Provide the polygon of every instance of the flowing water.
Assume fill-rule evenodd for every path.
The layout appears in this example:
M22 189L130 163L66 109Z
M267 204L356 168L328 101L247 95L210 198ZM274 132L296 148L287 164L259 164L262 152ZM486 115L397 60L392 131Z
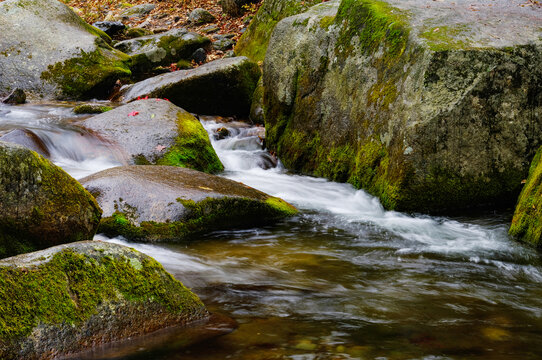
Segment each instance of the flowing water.
M539 252L510 240L506 234L511 212L468 215L453 218L386 212L375 198L350 186L315 178L289 174L273 156L262 150L263 129L234 122L224 124L213 118L202 118L204 125L211 135L224 126L230 135L220 140L213 139L213 144L226 169L223 175L289 201L300 209L300 214L273 226L214 232L186 244L139 244L97 235L96 239L126 244L154 257L203 299L211 311L227 315L237 320L239 327L233 333L183 349L147 346L145 341L132 355L109 355L108 359L288 359L301 360L326 359L542 359L542 262ZM29 129L43 141L55 162L77 177L124 163L113 146L73 126L78 120L67 107L40 106L0 107L0 131L15 128Z

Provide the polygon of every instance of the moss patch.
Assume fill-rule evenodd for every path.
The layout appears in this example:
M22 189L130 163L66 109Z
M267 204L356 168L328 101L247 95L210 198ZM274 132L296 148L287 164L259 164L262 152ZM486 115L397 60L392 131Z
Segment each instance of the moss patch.
M94 104L83 104L75 107L74 106L73 112L76 114L97 114L109 111L113 109L112 107Z
M528 177L525 185L520 194L509 231L510 236L518 240L523 241L537 247L542 248L542 242L540 241L542 233L542 165L540 161L542 154L542 148L540 148L536 154L531 164Z
M178 241L189 239L194 235L219 229L265 225L286 217L294 215L298 210L280 199L271 197L263 201L247 198L226 197L222 198L207 198L198 202L190 200L176 199L187 209L188 213L183 220L166 223L160 223L148 221L141 222L139 226L133 224L127 215L117 211L110 217L104 218L100 224L99 231L111 236L120 235L130 239L144 241L161 241L165 240Z
M465 35L469 29L467 25L458 25L454 27L445 26L433 27L421 33L419 36L427 41L427 44L431 50L437 51L441 51L459 49L468 49L471 47L471 43L466 36L459 36L461 35Z
M211 145L209 138L207 133L199 121L190 114L186 112L179 112L177 118L178 135L175 140L175 143L162 158L157 161L157 165L165 165L185 167L213 174L223 171L223 166Z
M95 258L66 249L56 254L47 262L35 267L25 268L0 267L0 338L4 341L29 335L38 324L58 326L69 324L77 326L96 314L98 307L109 302L118 302L123 300L134 302L159 304L173 314L201 312L203 305L197 297L167 273L158 262L150 258L144 258L135 268L128 257L103 256Z

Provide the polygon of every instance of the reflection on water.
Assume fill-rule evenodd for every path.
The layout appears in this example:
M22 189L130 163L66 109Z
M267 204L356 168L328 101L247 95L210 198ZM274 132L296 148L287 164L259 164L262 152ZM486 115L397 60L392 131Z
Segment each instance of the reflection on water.
M233 333L180 350L168 350L166 343L160 351L146 350L144 359L296 359L540 359L542 355L542 263L538 252L508 239L507 230L510 214L487 214L451 218L414 215L385 211L376 199L346 184L339 184L320 179L288 174L274 157L261 149L262 128L250 128L242 123L223 123L207 118L203 124L211 134L224 126L230 135L218 141L212 136L213 144L226 168L224 175L291 202L301 210L299 215L276 225L260 228L214 232L186 244L137 244L98 235L95 239L127 244L156 258L172 273L200 296L212 311L228 315L238 320L239 328ZM60 134L48 149L56 149L59 142L78 154L86 152L68 138L82 136L70 127L73 117L66 108L52 107L36 110L16 107L20 120L13 120L13 111L0 108L0 131L15 127ZM71 168L96 171L103 165L114 166L115 162L100 162L100 166L84 166L91 156L73 157ZM105 357L111 359L141 359L141 353Z

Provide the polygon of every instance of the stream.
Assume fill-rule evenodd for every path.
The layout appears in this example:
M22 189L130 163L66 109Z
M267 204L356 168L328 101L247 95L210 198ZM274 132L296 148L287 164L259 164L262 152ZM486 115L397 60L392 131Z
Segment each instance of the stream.
M181 349L168 346L149 348L143 340L133 353L95 355L92 359L155 359L159 360L264 359L537 359L542 358L542 260L536 250L510 240L506 235L512 212L486 212L454 217L440 217L385 211L376 198L349 185L288 173L277 160L262 149L263 128L237 122L221 123L217 117L200 117L226 170L222 175L284 199L300 209L299 215L272 226L213 232L186 244L139 244L98 234L94 239L128 245L157 259L170 272L201 297L211 311L234 318L239 324L238 329L230 334ZM77 122L86 117L72 114L73 104L35 104L12 107L0 105L0 135L15 129L38 142L52 160L76 178L126 163L115 146L77 127ZM228 128L229 136L217 140L213 135L221 127Z

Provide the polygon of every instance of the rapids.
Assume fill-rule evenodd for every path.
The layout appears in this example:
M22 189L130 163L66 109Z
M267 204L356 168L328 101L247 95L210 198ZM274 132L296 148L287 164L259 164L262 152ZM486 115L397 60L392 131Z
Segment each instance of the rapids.
M512 211L478 213L455 217L441 217L385 211L377 199L349 185L288 173L276 158L262 149L263 129L238 122L221 123L218 118L202 117L202 121L226 170L222 175L289 201L300 209L300 214L273 226L213 232L187 244L139 244L97 235L95 239L129 245L157 259L175 276L199 295L212 311L233 317L240 324L236 332L183 349L150 347L144 340L133 354L98 353L91 359L292 359L296 360L331 359L542 359L542 261L538 251L509 240L506 234ZM14 128L32 131L50 153L53 161L77 178L126 162L113 145L79 128L75 124L84 117L72 115L69 105L0 106L0 134ZM229 136L219 139L217 129L228 128Z

